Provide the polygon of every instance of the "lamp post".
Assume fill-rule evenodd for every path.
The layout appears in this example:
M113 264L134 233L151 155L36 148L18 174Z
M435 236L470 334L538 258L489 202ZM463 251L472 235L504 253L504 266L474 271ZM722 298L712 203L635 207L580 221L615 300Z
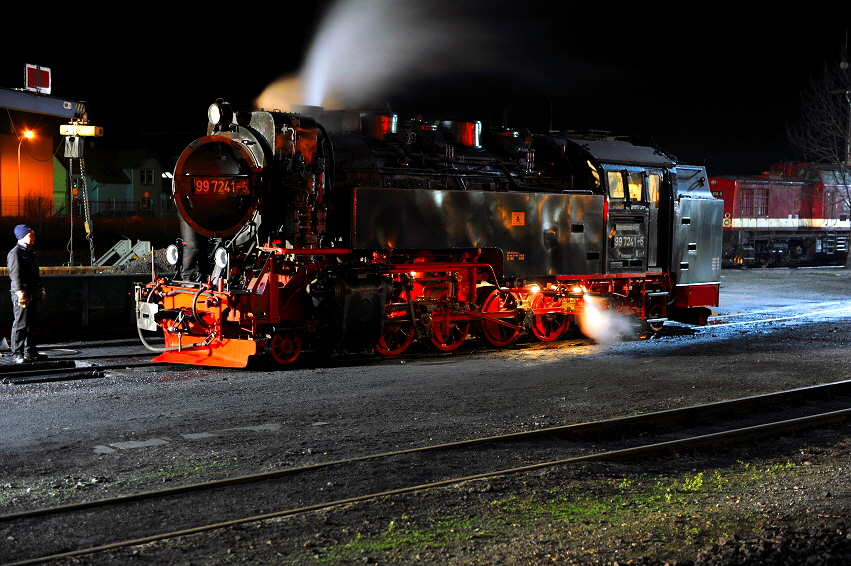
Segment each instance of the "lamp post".
M18 170L17 183L17 208L18 216L21 216L21 191L20 193L21 185L21 147L24 140L30 140L35 137L35 133L31 130L25 130L20 138L17 153L17 166Z

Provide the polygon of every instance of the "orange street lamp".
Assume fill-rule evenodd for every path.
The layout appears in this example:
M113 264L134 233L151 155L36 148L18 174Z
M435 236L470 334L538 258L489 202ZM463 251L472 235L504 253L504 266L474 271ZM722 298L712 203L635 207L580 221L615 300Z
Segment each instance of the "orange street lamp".
M17 164L18 172L17 185L18 201L17 208L19 217L21 213L21 195L20 191L21 169L21 147L24 140L30 140L35 138L35 132L31 130L25 130L20 138L17 154Z

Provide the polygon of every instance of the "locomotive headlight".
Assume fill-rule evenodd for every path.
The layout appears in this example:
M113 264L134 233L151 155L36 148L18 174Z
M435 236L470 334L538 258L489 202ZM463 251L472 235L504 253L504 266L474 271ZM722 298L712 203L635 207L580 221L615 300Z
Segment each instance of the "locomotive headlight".
M208 118L210 123L215 126L225 126L230 125L233 119L233 110L229 103L225 102L221 99L219 99L208 108Z
M227 249L220 247L215 250L214 255L214 259L216 266L221 269L225 269L228 264L228 258L229 260Z
M177 264L180 260L180 249L177 245L173 244L168 246L166 250L166 258L168 263L173 266Z

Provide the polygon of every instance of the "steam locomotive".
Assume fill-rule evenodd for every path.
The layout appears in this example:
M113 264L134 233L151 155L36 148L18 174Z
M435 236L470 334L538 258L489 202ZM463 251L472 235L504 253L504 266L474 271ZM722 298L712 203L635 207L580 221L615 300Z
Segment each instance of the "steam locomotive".
M758 267L824 265L844 265L848 259L849 237L849 189L851 174L846 166L790 162L773 165L767 173L751 176L723 176L710 178L710 185L714 195L724 200L723 263L724 267L743 266Z
M652 145L599 132L533 134L506 128L485 130L478 121L399 121L397 114L298 108L291 112L236 111L221 98L209 108L207 134L191 143L179 157L174 173L173 198L184 223L180 242L167 250L175 273L161 274L136 290L138 335L162 362L244 368L253 357L266 356L283 366L295 362L304 351L403 353L416 341L445 352L454 350L472 336L501 348L527 334L546 343L560 338L575 321L588 334L594 314L622 315L657 333L668 319L702 325L719 296L723 203L712 196L704 168L685 164ZM145 336L150 331L163 333L164 347L154 347Z

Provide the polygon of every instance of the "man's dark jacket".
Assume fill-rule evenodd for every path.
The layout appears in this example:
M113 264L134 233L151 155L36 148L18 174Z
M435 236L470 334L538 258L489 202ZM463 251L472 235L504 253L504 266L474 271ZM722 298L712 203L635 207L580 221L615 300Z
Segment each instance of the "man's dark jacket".
M10 250L7 256L7 260L8 274L11 280L11 290L13 293L20 290L26 291L29 296L34 297L41 289L41 284L37 257L32 247L27 248L19 244Z

